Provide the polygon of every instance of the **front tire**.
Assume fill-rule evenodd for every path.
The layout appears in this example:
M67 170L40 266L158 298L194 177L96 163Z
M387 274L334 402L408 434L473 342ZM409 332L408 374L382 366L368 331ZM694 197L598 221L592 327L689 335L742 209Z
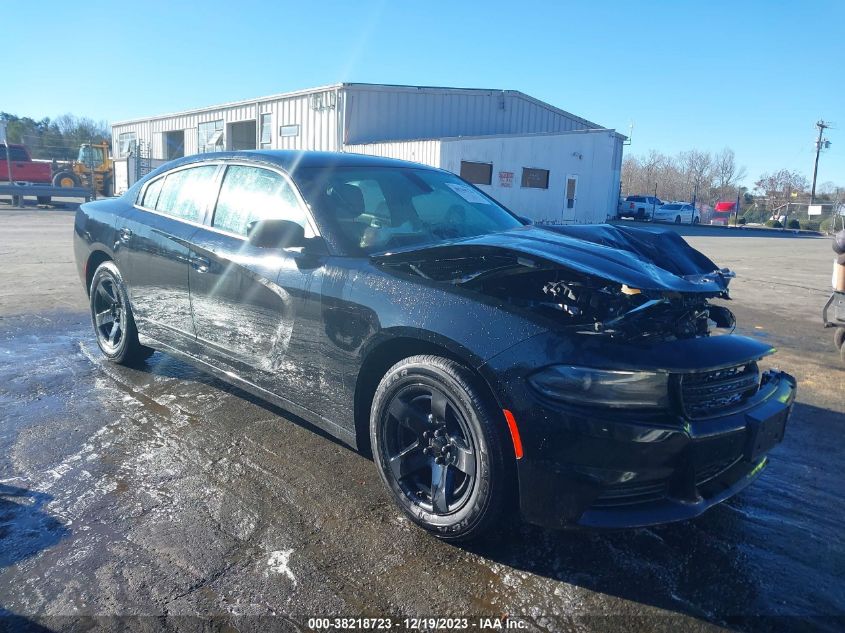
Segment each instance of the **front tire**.
M63 171L56 173L53 177L53 186L67 188L81 186L81 182L78 176L73 171Z
M504 455L502 428L487 401L475 375L459 363L439 356L412 356L391 367L381 381L374 395L370 421L370 435L373 457L383 481L404 513L416 524L445 540L466 541L480 537L497 524L511 496L512 477Z
M90 291L90 311L98 345L105 356L114 363L132 366L139 364L153 353L153 349L140 345L138 338L137 331L129 302L127 289L117 266L111 261L105 261L98 267L93 276Z

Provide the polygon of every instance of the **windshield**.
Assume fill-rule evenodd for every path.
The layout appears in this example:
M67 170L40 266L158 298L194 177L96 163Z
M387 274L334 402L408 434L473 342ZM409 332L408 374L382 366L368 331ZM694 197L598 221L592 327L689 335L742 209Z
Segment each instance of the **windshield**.
M326 225L348 251L354 254L369 254L407 246L421 245L503 231L521 226L521 222L492 199L454 175L434 170L390 167L309 168L299 168L294 176L319 225Z
M98 147L94 147L83 145L80 149L78 158L78 162L82 163L87 166L95 166L104 162L103 148Z

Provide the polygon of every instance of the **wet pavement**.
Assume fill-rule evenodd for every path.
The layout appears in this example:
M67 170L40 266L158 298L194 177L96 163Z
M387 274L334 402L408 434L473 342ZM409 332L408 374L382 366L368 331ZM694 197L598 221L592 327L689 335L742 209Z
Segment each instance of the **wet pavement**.
M86 314L79 308L56 310L49 302L0 312L0 629L37 622L51 630L98 630L120 625L147 630L201 628L216 616L215 630L306 630L309 616L391 616L396 623L409 616L512 617L539 631L580 630L841 630L845 625L845 488L840 481L845 461L845 373L817 316L825 292L821 269L829 270L827 251L812 245L791 255L815 272L807 280L777 282L771 268L754 268L765 255L784 263L785 256L757 242L716 258L720 243L694 244L725 265L748 265L749 280L735 285L733 308L745 333L762 338L780 348L774 363L799 377L799 396L784 444L774 450L767 472L743 493L696 520L677 525L615 533L553 532L525 525L469 547L442 543L412 526L389 499L371 462L287 413L158 352L139 370L110 365L99 355ZM3 273L0 298L21 291L12 278ZM70 271L67 303L85 298Z

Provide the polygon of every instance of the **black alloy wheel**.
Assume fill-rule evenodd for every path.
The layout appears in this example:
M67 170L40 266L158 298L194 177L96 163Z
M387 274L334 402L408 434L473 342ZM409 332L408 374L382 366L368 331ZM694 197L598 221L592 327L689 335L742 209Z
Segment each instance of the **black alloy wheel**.
M98 284L92 300L92 309L96 332L100 346L108 353L113 354L118 350L123 340L126 327L126 313L123 309L123 296L114 279L106 276Z
M150 348L140 345L125 286L117 266L111 261L106 261L99 266L93 276L90 291L90 311L98 345L105 356L111 361L122 364L133 365L149 357L155 351Z
M389 370L376 391L371 416L371 439L374 457L383 479L401 508L417 524L445 539L467 540L481 536L496 520L507 498L506 466L502 454L503 438L496 428L474 376L464 367L453 361L434 356L416 356L402 361Z

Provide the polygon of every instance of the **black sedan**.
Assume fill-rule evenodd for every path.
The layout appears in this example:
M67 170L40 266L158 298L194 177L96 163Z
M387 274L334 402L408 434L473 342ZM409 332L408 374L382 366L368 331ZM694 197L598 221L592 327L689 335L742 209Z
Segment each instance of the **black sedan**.
M451 173L411 163L351 154L260 151L205 154L168 162L118 198L83 204L75 220L75 255L89 297L92 321L102 353L115 363L139 364L156 350L177 356L314 424L352 446L372 454L383 481L402 510L416 523L446 539L470 539L502 524L518 508L524 520L548 526L633 527L691 518L738 492L762 472L769 452L782 438L796 390L793 377L757 366L773 349L757 341L732 334L734 315L711 299L728 297L729 274L673 233L607 226L535 227Z

